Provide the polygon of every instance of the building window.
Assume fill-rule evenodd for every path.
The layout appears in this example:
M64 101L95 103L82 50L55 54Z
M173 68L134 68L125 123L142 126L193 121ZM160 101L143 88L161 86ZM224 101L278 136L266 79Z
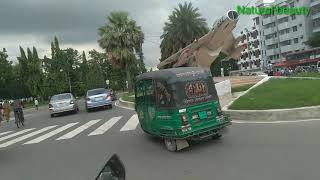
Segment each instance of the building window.
M275 27L275 22L274 22L267 24L264 26L266 30L267 29L273 27Z
M271 44L273 45L268 45L267 48L268 50L278 48L278 44Z
M296 19L296 15L295 14L291 16L291 19L294 20Z
M294 42L296 45L299 41L299 39L297 38L296 39L295 37Z
M280 42L280 46L284 46L291 45L291 40L288 40Z
M276 32L265 36L265 38L266 40L277 37L277 33Z
M302 24L299 24L300 27L302 27Z
M281 35L285 34L290 33L290 29L288 28L286 29L280 30L279 33Z
M289 18L290 17L285 17L283 18L282 18L278 20L278 24L279 24L283 23L288 22Z
M302 39L303 39L303 36L299 37Z
M297 30L297 26L294 26L293 28L293 32L296 32Z
M320 27L320 18L316 18L318 19L314 19L313 22L313 27L315 28Z

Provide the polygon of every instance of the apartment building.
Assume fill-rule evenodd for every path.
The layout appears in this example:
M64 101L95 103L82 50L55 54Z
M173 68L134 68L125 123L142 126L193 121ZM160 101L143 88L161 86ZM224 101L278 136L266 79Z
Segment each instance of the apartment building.
M312 34L312 21L311 16L295 15L284 15L286 14L279 15L275 14L273 15L261 15L259 23L260 35L260 42L262 55L263 65L264 68L270 67L270 65L281 61L285 59L286 54L294 52L297 52L308 49L308 47L305 43ZM310 7L311 0L278 0L271 4L264 4L260 1L256 3L256 7L272 6L285 7ZM320 0L312 0L314 4L319 3ZM319 17L319 13L314 15ZM319 23L318 21L317 27L319 27Z
M261 70L262 59L260 47L260 33L258 23L259 25L259 17L255 17L254 19L253 17L253 26L248 28L246 28L242 31L240 32L241 34L241 40L239 44L245 47L245 49L241 52L241 56L238 62L239 70L244 71L257 71Z
M320 32L320 0L311 0L311 4L310 5L312 9L311 13L312 17L312 21L313 33L315 33Z

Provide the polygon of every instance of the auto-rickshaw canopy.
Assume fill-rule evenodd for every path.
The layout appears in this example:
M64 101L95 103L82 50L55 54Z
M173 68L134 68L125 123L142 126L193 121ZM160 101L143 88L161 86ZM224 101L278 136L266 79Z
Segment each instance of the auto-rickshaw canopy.
M206 102L210 100L218 100L217 92L216 91L212 77L210 72L204 69L195 67L182 67L180 68L176 68L166 69L158 71L150 72L137 76L137 81L152 80L154 81L156 102L159 106L157 107L181 107L199 103Z

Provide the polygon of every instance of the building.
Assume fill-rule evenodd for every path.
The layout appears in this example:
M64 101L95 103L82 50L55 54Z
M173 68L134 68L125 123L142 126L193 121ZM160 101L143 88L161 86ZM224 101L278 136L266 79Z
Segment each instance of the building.
M311 0L311 4L310 5L312 9L311 13L312 17L313 33L315 33L320 32L320 0Z
M305 50L309 48L305 43L311 35L313 30L312 27L312 21L311 16L297 15L284 15L286 14L278 15L276 14L272 15L260 15L259 27L261 35L261 41L260 41L262 56L264 70L272 64L285 60L286 54L297 52ZM263 4L260 0L256 4L257 7L273 6L284 7L282 6L293 7L310 7L311 0L278 0L271 4ZM319 0L312 0L314 4L319 4ZM316 27L319 27L319 21ZM319 16L318 12L315 16Z
M261 69L262 59L260 47L260 38L259 21L260 17L256 17L254 18L253 19L253 26L248 29L247 27L244 31L241 31L241 36L240 34L241 40L239 44L240 45L245 47L245 48L241 53L241 54L240 58L238 62L239 70L242 71L260 71Z

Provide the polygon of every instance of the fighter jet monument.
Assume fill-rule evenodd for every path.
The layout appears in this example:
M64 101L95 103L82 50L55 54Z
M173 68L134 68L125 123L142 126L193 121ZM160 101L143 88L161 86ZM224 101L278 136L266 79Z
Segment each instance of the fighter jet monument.
M238 59L241 55L241 51L245 48L238 45L241 39L240 37L236 38L233 35L232 31L236 26L238 21L239 15L236 11L232 11L228 11L227 15L222 17L215 22L211 31L202 37L198 39L184 48L180 50L163 61L158 65L158 69L161 69L173 67L200 67L208 69L211 65L214 62L221 52L227 55L226 59Z

